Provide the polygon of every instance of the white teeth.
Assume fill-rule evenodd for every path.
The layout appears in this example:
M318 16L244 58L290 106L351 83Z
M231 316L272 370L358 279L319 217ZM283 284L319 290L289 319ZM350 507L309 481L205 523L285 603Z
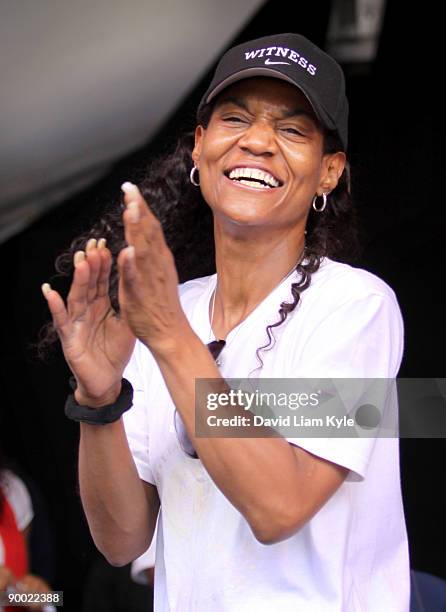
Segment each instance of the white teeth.
M266 185L262 185L262 184L255 181L251 181L243 179L242 179L237 182L244 184L245 185L246 185L260 189L271 189L271 187Z
M239 179L241 176L247 179L254 178L263 181L272 187L278 187L279 183L271 174L255 168L236 168L229 173L229 179Z

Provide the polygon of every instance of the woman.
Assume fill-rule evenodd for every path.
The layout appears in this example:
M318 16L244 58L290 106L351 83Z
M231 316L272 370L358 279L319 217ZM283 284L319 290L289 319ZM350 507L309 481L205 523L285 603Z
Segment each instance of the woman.
M79 473L82 500L95 544L111 563L121 565L133 560L149 546L160 506L155 575L155 610L164 610L382 610L408 610L409 565L399 477L398 440L286 437L200 437L195 434L195 379L212 379L223 389L227 378L249 377L255 371L262 377L395 378L402 358L402 320L393 291L373 274L330 259L341 252L353 231L346 148L348 107L342 71L334 60L299 34L282 34L251 41L230 49L222 58L198 110L190 181L202 194L213 215L216 273L181 284L160 223L136 186L125 182L123 222L126 244L119 252L119 317L112 309L108 295L112 256L103 239L92 238L74 257L75 271L67 302L47 284L42 287L67 361L75 377L75 393L66 404L67 415L81 422Z

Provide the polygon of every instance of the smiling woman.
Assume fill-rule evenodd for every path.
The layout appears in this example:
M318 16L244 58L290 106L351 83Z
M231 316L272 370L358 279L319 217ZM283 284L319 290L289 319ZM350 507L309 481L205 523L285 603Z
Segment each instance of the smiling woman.
M226 380L247 378L260 369L259 378L371 379L396 377L403 356L403 325L394 291L376 276L344 262L357 237L346 154L348 107L342 70L333 59L301 35L281 34L243 43L224 54L198 108L196 132L181 139L174 154L158 163L139 186L125 182L123 203L106 215L90 232L73 243L68 259L74 262L74 274L67 302L46 283L42 288L52 315L53 334L60 338L65 358L73 373L75 392L67 401L67 415L80 423L79 476L82 501L95 544L111 563L122 566L142 554L151 542L159 508L155 578L155 610L207 610L360 611L409 610L409 558L400 486L397 438L361 437L356 429L355 440L333 435L329 428L304 436L302 424L281 436L259 437L248 427L248 433L219 437L197 434L195 419L206 413L206 405L195 384L203 380L214 393L231 391ZM186 264L191 280L178 284ZM66 254L57 263L63 272L68 260Z
M251 77L229 86L217 99L207 129L198 124L192 156L201 178L201 190L214 215L215 238L221 240L226 235L234 236L236 223L245 239L250 240L268 233L269 256L264 263L274 261L274 250L283 251L283 227L287 226L287 257L291 265L296 253L302 250L304 231L314 195L328 194L335 188L344 169L346 157L342 151L324 154L324 137L323 130L303 93L287 82L269 77ZM217 251L226 259L227 255L224 244L217 246ZM234 253L230 256L240 262L240 253Z

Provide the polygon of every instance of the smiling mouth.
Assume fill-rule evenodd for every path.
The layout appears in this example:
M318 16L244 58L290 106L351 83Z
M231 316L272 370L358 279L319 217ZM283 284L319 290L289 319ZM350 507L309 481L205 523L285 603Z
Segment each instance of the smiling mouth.
M262 171L252 170L254 171L247 171L240 169L236 169L234 170L228 170L223 173L225 177L233 183L260 190L272 190L282 186L283 183L269 174Z

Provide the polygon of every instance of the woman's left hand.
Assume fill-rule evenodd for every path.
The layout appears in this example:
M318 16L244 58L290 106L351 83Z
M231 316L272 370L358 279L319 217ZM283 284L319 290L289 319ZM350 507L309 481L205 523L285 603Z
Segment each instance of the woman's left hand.
M191 329L181 305L178 293L178 278L173 255L166 243L161 224L152 212L136 186L130 183L124 183L122 187L126 209L123 214L126 241L129 246L121 250L118 258L119 280L119 300L121 312L135 336L145 344L155 353L160 353L174 349L180 336Z

